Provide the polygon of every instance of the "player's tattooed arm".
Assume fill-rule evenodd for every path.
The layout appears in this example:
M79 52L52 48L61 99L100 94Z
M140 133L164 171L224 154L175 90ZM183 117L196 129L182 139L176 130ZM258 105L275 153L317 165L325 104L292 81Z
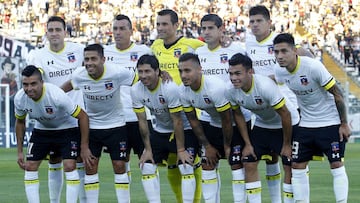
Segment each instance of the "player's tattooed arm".
M328 90L330 93L334 95L334 97L337 109L340 117L341 123L347 123L347 117L345 104L343 95L341 91L337 85L336 84Z

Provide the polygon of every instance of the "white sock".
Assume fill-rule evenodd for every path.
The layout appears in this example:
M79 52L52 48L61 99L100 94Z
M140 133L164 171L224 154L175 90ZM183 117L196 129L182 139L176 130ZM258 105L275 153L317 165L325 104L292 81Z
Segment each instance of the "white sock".
M79 202L82 203L86 203L86 196L84 186L84 181L85 173L84 164L82 163L76 163L77 170L79 175L80 182L79 191Z
M290 184L283 183L283 195L284 203L292 203L294 202L293 193L292 185Z
M304 169L292 169L292 180L291 178L292 183L294 198L294 202L309 203L310 199L310 194L308 170L308 168Z
M279 162L278 162L274 164L266 164L266 175L267 183L272 203L276 203L281 202L281 178Z
M244 169L242 168L240 169L232 170L232 187L233 193L234 203L245 203L246 201L246 197L245 182L245 178Z
M348 194L348 186L349 188L348 178L345 170L345 166L343 166L335 169L331 169L331 172L333 176L333 187L337 203L345 203L347 202Z
M114 178L115 184L115 189L118 202L119 203L129 203L130 201L129 178L127 173L126 172L123 174L115 174Z
M178 166L179 170L182 176L181 186L182 194L182 198L184 203L191 203L194 201L194 197L196 185L196 181L195 179L193 166L192 166L188 164L181 164L179 165Z
M160 193L160 183L157 171L157 165L148 163L144 163L142 170L141 168L142 174L142 181L143 187L149 203L159 203L161 202Z
M92 175L85 175L84 184L84 185L86 196L87 203L96 203L98 202L99 194L99 177L97 172L96 174Z
M49 163L48 166L49 166L48 171L48 183L50 202L53 203L60 203L61 191L62 191L63 183L63 178L64 180L63 173L63 168L62 163L52 164Z
M25 171L24 179L26 196L27 196L28 203L38 203L40 202L39 191L39 186L38 171Z
M216 169L212 170L202 170L202 191L205 202L213 203L217 201L218 183L217 174Z
M256 181L254 182L250 182L245 184L247 196L249 203L261 203L261 181Z
M131 176L131 172L130 161L126 162L125 163L126 172L128 175L129 183L131 183L131 179L132 181Z
M79 194L79 190L80 184L79 175L76 169L70 172L65 172L66 180L66 203L77 203L77 199Z
M220 193L221 189L221 178L219 168L219 164L220 164L219 162L216 168L217 180L218 184L217 191L216 196L217 194L217 201L215 202L220 203L221 199Z

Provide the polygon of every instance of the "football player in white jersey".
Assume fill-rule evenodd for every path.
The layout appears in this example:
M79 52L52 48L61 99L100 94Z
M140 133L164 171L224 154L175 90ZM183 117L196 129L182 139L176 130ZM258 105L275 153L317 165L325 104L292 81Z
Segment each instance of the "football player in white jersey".
M138 60L142 55L147 54L152 54L150 48L145 45L140 45L135 43L131 41L132 31L132 23L128 16L120 14L114 17L112 28L115 44L109 45L104 47L104 54L106 58L105 64L114 64L129 71L136 72L136 64ZM132 103L130 93L130 86L121 86L120 91L121 103L123 110L126 122L126 127L128 131L129 138L128 139L128 147L133 149L134 153L140 157L144 146L138 143L142 143L141 137L139 133L137 118L132 108ZM127 172L131 181L131 176L129 160L130 154L129 152L128 159L126 165ZM149 123L151 118L148 115Z
M309 187L309 181L306 168L313 155L320 153L325 154L328 158L333 178L333 185L336 202L347 202L348 192L348 179L343 161L345 148L345 144L351 134L347 119L345 104L341 91L337 85L335 79L327 70L322 63L317 60L306 57L302 57L297 55L294 39L292 34L279 34L274 40L274 51L278 64L284 69L276 69L275 75L277 80L286 84L295 94L298 100L301 117L298 130L294 135L293 139L292 168L292 182L295 202L310 202Z
M157 164L161 164L163 160L167 160L169 153L176 153L178 158L178 167L182 176L181 186L183 202L189 203L193 203L196 184L194 174L193 161L198 151L198 143L195 136L192 131L190 126L185 117L179 96L179 86L174 82L168 82L164 83L160 77L159 63L156 57L152 55L142 55L137 64L137 68L140 81L135 84L131 89L131 94L133 101L133 107L139 121L139 129L144 142L145 148L140 160L142 175L143 175L142 182L147 198L149 202L161 202L160 197L160 184L157 172ZM146 118L145 107L149 108L151 112L155 117L156 123L153 131L149 128L148 123Z
M250 203L261 203L261 183L258 172L257 167L259 160L263 159L272 152L282 156L283 166L285 174L284 180L284 184L289 184L291 180L291 148L292 126L296 126L299 121L299 117L296 106L286 102L276 83L268 77L258 74L253 74L252 61L248 56L238 53L231 57L229 61L230 68L229 69L231 82L228 86L227 95L235 111L234 116L236 122L240 105L253 112L256 116L254 127L249 134L249 137L243 137L246 144L243 151L243 160L246 173L246 188L248 199Z
M50 83L43 83L41 72L34 66L29 64L22 72L22 81L23 87L15 96L16 133L17 139L18 159L18 163L21 168L25 170L25 189L28 201L32 203L36 203L40 202L39 191L38 169L41 162L51 150L55 151L60 155L63 160L66 179L66 202L77 202L80 185L79 175L76 168L76 160L79 155L81 145L81 157L88 166L91 166L93 156L90 151L88 146L89 124L89 120L87 114L83 111L79 105L74 104L70 98L58 87ZM23 145L25 129L25 119L28 113L30 119L36 120L32 135L29 141L26 157L26 162L24 162L23 151ZM72 122L72 117L76 118L79 123L79 128ZM81 138L75 135L79 134L80 129Z
M83 61L83 52L84 46L80 44L69 42L63 42L66 35L65 21L61 17L53 16L48 19L47 25L46 36L49 44L42 48L34 50L31 58L27 59L28 64L34 65L42 70L44 81L60 86L66 81L69 80L72 73L76 68L82 65ZM50 155L49 165L48 180L49 194L51 203L60 203L61 192L63 183L63 170L61 162L61 157L52 152ZM83 187L84 175L84 167L82 162L79 158L77 165L78 171L80 176L81 186L79 197L81 203L85 203L86 201ZM81 91L70 91L68 94L75 103L83 107L83 101ZM74 124L77 125L77 119L73 119Z
M229 165L241 165L241 150L243 145L243 141L239 133L247 134L247 127L244 117L240 133L236 128L233 130L231 115L231 107L229 102L225 97L225 83L219 78L215 76L206 76L202 74L200 62L198 55L190 53L185 53L179 57L179 71L183 84L181 87L181 97L185 112L194 132L202 146L202 189L205 202L220 202L220 178L217 172L218 164L220 158L229 158ZM210 122L200 122L196 115L195 108L204 110L210 115Z
M232 55L237 53L241 53L245 54L245 50L243 49L241 43L237 41L232 42L228 47L222 47L221 43L221 39L223 35L224 30L223 21L218 15L214 14L208 14L203 16L200 22L201 26L202 36L207 44L196 49L195 52L199 57L202 69L202 73L205 75L213 75L218 77L226 83L229 81L229 74L228 72L229 68L228 61ZM245 179L244 171L242 167L241 160L236 164L231 165L233 179L232 183L234 202L245 202L246 196L245 190L245 186L244 177ZM210 122L210 116L206 112L202 110L200 116L200 121ZM242 109L246 120L250 124L251 114L248 110Z
M273 51L273 40L277 33L272 32L271 29L272 23L269 10L264 5L256 5L258 6L251 7L249 11L249 25L251 29L251 33L247 33L245 43L247 55L250 57L253 63L253 69L256 74L264 75L274 79L274 73L276 66L276 60ZM270 159L266 159L266 175L267 183L272 203L281 202L281 179L280 168L277 155L273 154ZM296 107L297 105L296 96L292 93L286 85L278 83L281 91L287 100L288 105L291 101ZM292 202L291 191L291 184L283 184L283 197L285 202Z
M128 137L120 101L120 86L125 85L131 86L135 80L135 73L132 71L128 71L115 65L104 65L105 61L103 47L98 44L93 44L88 46L84 50L84 61L85 67L78 67L72 75L71 80L64 83L62 87L66 92L73 89L80 89L84 96L85 109L89 117L90 123L89 148L96 158L93 167L85 167L86 174L84 184L87 202L98 202L99 190L99 185L98 166L101 153L103 147L107 147L109 153L111 158L115 175L114 177L115 187L118 202L130 202L129 180L125 164L129 150L127 146Z

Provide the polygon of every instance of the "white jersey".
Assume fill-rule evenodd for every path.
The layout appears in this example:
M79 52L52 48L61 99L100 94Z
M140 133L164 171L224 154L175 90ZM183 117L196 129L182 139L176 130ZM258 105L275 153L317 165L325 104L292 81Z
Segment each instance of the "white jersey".
M25 119L28 113L30 119L36 119L35 126L33 126L37 129L46 130L57 130L73 128L78 126L72 122L72 117L76 117L79 113L81 109L79 105L74 104L69 96L67 96L65 92L57 86L50 83L44 83L43 87L44 89L42 95L38 101L35 101L26 95L23 89L19 90L16 95L14 100L15 108L15 114L17 118L21 119Z
M285 69L287 68L276 69L276 80L285 84L294 92L297 97L300 109L301 117L299 126L312 128L315 127L323 127L333 125L340 124L340 120L333 95L327 91L336 84L336 82L332 75L328 72L324 65L319 61L311 58L298 56L297 64L295 69L291 74Z
M161 133L170 133L174 132L174 128L170 113L182 112L183 108L179 96L179 87L176 83L172 82L163 83L161 79L160 79L157 86L154 90L150 90L142 84L141 80L131 87L131 96L133 100L133 108L135 112L144 112L146 107L150 110L151 114L155 116L156 122L154 130ZM184 122L184 129L190 129L190 125L188 122ZM183 117L183 121L187 121L185 117Z
M145 45L140 45L133 43L128 49L124 50L120 50L116 48L115 44L106 46L104 46L104 53L106 60L105 64L114 64L118 66L118 68L123 68L129 71L136 72L136 68L137 62L140 57L145 54L152 54L150 48ZM138 120L132 108L132 103L130 93L130 86L121 86L120 91L121 104L124 112L126 122L133 122Z
M240 43L241 42L232 42L230 46L225 48L220 46L213 50L209 50L207 44L204 45L196 49L195 52L198 56L200 60L203 75L213 75L218 77L223 80L225 84L230 80L229 71L229 66L228 62L234 54L239 53L245 54L245 51ZM210 122L210 115L205 112L206 111L201 111L200 118L201 120ZM249 121L251 118L251 113L247 110L242 108L243 113L246 121Z
M285 105L285 99L275 82L271 79L269 77L256 74L253 74L252 79L252 85L249 91L245 92L240 88L234 88L232 84L230 83L227 84L227 97L231 103L235 107L242 106L247 109L251 111L256 115L255 126L271 129L277 129L282 128L282 123L281 118L275 110L279 109ZM299 116L295 107L291 104L286 103L286 105L291 114L292 125L296 125L299 121Z
M275 76L275 69L280 68L277 63L274 53L274 49L273 40L279 34L271 32L269 36L260 42L257 41L255 36L251 33L247 33L245 47L246 45L246 53L251 59L253 63L253 67L255 74L265 75L266 76ZM294 106L298 106L296 97L289 89L285 84L278 83L281 91L284 95L287 101L291 102Z
M85 108L90 120L90 129L106 129L124 126L125 122L120 102L120 86L125 84L129 86L133 84L135 77L135 73L113 65L106 65L104 68L104 74L97 80L92 79L88 74L84 66L75 70L74 74L72 76L72 82L73 88L82 90L84 96Z
M181 99L185 112L189 112L196 108L206 111L210 116L210 125L220 128L222 127L221 121L221 117L219 113L231 108L229 101L226 99L225 94L226 89L225 84L221 79L215 76L206 76L202 75L201 85L199 90L194 91L188 86L181 85Z
M27 60L28 65L33 65L41 69L43 73L43 77L44 81L54 84L60 87L62 84L71 79L71 75L75 70L77 68L82 66L84 54L84 46L80 44L70 42L66 42L62 51L56 52L51 51L49 46L34 50L33 54ZM82 107L84 107L82 94L81 91L71 91L67 93L74 102ZM78 122L77 119L73 119L74 124Z

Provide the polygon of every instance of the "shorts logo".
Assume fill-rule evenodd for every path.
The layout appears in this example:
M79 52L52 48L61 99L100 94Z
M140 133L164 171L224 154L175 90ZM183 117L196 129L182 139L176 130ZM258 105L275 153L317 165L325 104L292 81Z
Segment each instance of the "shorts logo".
M46 113L49 114L53 114L54 112L53 113L53 108L50 106L46 106L45 109Z
M181 54L181 49L175 49L174 52L174 57L179 58Z
M68 61L72 63L76 61L76 59L74 53L68 53L67 55Z
M159 101L161 104L165 104L165 100L163 96L161 95L159 95Z
M73 150L77 150L78 149L77 144L77 142L75 141L71 141L70 146L71 144L71 149Z
M113 89L113 84L110 80L109 82L105 82L105 87L108 91L109 90Z
M227 54L224 54L220 55L220 62L223 63L227 63L228 61L228 55Z
M331 142L332 157L333 158L340 158L339 150L340 152L339 142L333 142L332 144Z
M233 147L233 154L240 154L241 152L241 146L239 145L237 145Z
M130 54L130 60L133 61L137 61L138 60L138 56L137 52L134 52Z
M307 83L309 83L307 78L305 77L307 76L300 76L300 80L301 84L305 86L309 84Z
M126 142L121 142L120 141L119 146L120 151L125 151L126 149Z
M188 153L192 156L196 155L195 154L195 152L194 148L190 147L189 147L186 149Z
M75 151L71 151L71 152L70 156L73 157L77 157L77 152Z
M240 161L240 156L238 155L234 156L232 156L232 161Z

